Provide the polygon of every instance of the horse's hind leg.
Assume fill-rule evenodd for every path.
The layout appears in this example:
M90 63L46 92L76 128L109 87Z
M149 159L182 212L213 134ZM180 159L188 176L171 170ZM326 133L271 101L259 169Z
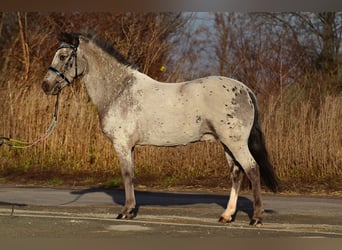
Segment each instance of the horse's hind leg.
M257 225L262 223L262 216L263 210L261 196L261 191L260 178L259 167L250 152L248 148L247 142L245 143L239 142L231 143L229 150L235 160L243 169L251 183L253 195L253 206L254 208L253 217L250 222L250 225ZM236 185L241 185L241 177L237 178L238 182ZM236 189L232 188L232 192L239 191ZM231 198L237 199L237 194ZM235 200L232 200L232 205ZM228 217L224 217L225 219ZM229 207L229 202L228 205Z
M238 195L242 180L243 175L243 171L235 164L234 160L230 157L228 153L226 151L226 156L231 172L232 187L231 189L229 201L228 201L226 210L224 211L219 220L219 222L225 223L230 222L233 220L233 215L235 214L237 206Z

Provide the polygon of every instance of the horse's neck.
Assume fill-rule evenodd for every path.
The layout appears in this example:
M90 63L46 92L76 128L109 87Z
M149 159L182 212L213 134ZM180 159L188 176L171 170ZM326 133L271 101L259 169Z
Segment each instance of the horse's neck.
M103 51L102 49L93 44L89 43L87 46L83 46L84 56L86 58L88 66L88 71L84 77L85 84L89 95L93 102L97 106L99 113L103 110L108 108L109 104L112 103L123 90L123 89L127 87L132 77L132 69L120 63L112 56Z

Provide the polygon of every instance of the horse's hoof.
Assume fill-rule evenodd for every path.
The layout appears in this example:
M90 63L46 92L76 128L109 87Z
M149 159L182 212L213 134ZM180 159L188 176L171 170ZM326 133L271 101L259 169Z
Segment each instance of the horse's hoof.
M255 219L251 219L250 223L248 224L252 226L257 226L257 227L262 225L262 220L257 218Z
M231 219L227 219L222 216L221 216L218 221L220 223L224 224L232 222L232 220Z
M136 216L130 214L126 215L128 214L124 214L120 213L116 218L117 219L125 219L130 220L128 219L132 219Z
M128 213L122 213L118 214L117 218L115 219L132 219L136 217L137 215L137 210L136 208L132 208Z
M124 218L124 214L120 214L122 213L118 214L119 215L115 218L118 219L123 219Z

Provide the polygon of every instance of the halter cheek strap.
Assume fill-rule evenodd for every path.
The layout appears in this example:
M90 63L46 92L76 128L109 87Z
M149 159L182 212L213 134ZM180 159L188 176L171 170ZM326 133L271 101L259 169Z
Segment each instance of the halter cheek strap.
M50 66L48 69L49 70L50 70L56 74L60 77L67 82L68 85L72 84L71 83L67 77L61 72L55 68Z

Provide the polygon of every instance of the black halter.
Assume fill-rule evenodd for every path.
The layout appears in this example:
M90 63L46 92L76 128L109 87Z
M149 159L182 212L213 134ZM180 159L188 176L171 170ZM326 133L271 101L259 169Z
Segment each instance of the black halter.
M63 72L62 72L51 66L47 69L52 71L64 80L66 81L68 86L71 85L71 82L78 77L77 66L77 46L75 46L66 44L64 45L59 46L57 50L64 48L69 48L73 50L67 61L67 63L65 64ZM74 78L70 81L64 74L68 68L69 64L72 59L73 58L74 58L75 64L75 74Z

